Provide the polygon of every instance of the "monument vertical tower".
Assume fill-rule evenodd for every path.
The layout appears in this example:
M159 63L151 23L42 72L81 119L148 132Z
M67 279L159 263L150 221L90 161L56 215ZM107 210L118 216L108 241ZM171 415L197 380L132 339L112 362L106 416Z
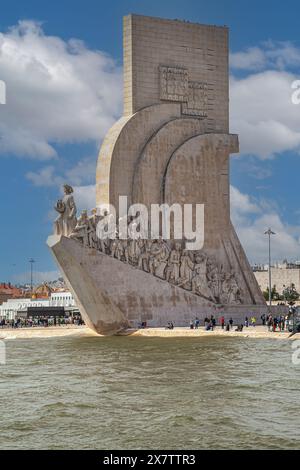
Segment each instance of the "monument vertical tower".
M199 317L220 311L240 318L249 312L249 307L263 309L265 302L230 220L229 185L229 155L238 151L238 137L229 133L228 50L228 28L198 24L182 21L129 15L124 18L123 44L124 48L124 112L119 121L111 128L103 142L99 156L96 175L97 204L109 203L118 208L119 196L127 196L129 204L138 203L146 205L150 209L151 204L204 204L204 245L202 250L190 253L174 247L171 241L153 241L149 244L136 244L132 241L103 247L96 241L85 246L80 245L76 233L69 239L51 240L50 245L81 308L84 317L99 333L111 333L129 325L135 326L143 320L154 326L164 325L170 319L183 326L195 315ZM72 264L77 266L82 275L80 281L72 273ZM92 306L84 290L84 284L94 301ZM63 261L67 254L72 255L72 263Z

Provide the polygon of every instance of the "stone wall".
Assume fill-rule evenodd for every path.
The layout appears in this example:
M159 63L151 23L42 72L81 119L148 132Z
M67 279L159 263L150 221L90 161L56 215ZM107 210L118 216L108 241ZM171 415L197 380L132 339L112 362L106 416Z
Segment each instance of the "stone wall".
M286 269L271 267L271 277L272 287L275 285L278 293L281 294L285 287L289 287L291 284L295 284L296 291L300 293L300 269ZM265 291L269 285L269 271L254 271L254 274L259 285L262 291Z

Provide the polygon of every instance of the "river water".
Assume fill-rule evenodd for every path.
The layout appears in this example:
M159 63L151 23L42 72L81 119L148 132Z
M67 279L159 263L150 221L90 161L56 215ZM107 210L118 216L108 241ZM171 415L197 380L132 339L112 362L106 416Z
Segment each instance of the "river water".
M300 365L296 366L291 363L291 342L280 340L266 340L223 338L158 338L122 337L100 338L95 337L79 338L64 337L43 339L7 341L7 365L0 367L0 449L180 449L251 449L256 448L279 449L296 449L300 447Z

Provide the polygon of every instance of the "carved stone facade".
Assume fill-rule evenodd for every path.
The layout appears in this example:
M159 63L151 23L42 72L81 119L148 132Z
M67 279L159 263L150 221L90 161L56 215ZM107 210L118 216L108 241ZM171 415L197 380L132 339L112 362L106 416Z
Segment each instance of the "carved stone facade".
M215 314L221 307L223 312L241 317L256 309L262 311L266 304L230 219L229 183L229 155L239 151L238 136L229 133L228 58L228 28L133 15L128 15L124 20L124 114L108 131L100 150L96 173L96 205L111 204L118 210L120 196L126 196L128 205L143 204L150 211L150 205L204 205L204 242L202 251L190 252L183 249L183 243L173 240L121 239L106 240L97 236L97 214L90 217L84 212L77 220L74 214L72 195L68 195L55 207L60 214L55 226L55 236L49 239L49 244L86 322L99 333L111 334L131 324L147 321L153 326L163 326L165 321L174 320L177 326L188 325L191 317Z
M182 242L159 239L148 239L136 238L120 239L117 231L114 238L97 238L97 225L101 218L94 213L91 217L87 216L87 211L83 211L73 231L69 236L79 242L86 248L94 249L130 265L179 287L202 297L216 304L241 304L242 302L239 288L233 272L228 272L214 257L207 254L202 250L197 251L184 250ZM129 234L132 222L128 227Z
M182 113L188 115L196 116L204 118L208 117L208 84L205 82L194 82L188 81L188 98L186 103L182 104Z
M181 110L183 115L188 115L200 118L207 118L209 109L212 109L213 99L213 86L208 84L207 82L190 81L188 69L176 67L164 66L159 66L160 78L160 99L170 101L181 102L182 106Z
M188 97L188 73L187 69L177 67L161 66L159 67L160 73L160 99L163 100L183 102L187 101Z

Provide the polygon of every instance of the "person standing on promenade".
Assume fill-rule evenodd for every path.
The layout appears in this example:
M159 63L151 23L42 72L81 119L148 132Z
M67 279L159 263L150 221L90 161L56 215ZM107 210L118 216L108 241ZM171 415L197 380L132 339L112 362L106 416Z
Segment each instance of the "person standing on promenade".
M271 331L273 323L272 315L269 315L267 321L268 331Z
M253 316L251 318L251 323L254 328L256 324L256 318L257 317Z
M225 323L225 317L223 316L220 318L221 328L224 329Z
M249 327L249 320L247 316L245 318L245 327Z
M261 316L262 325L265 326L266 324L266 315L263 313Z
M231 316L229 320L230 329L234 328L233 327L233 320Z

